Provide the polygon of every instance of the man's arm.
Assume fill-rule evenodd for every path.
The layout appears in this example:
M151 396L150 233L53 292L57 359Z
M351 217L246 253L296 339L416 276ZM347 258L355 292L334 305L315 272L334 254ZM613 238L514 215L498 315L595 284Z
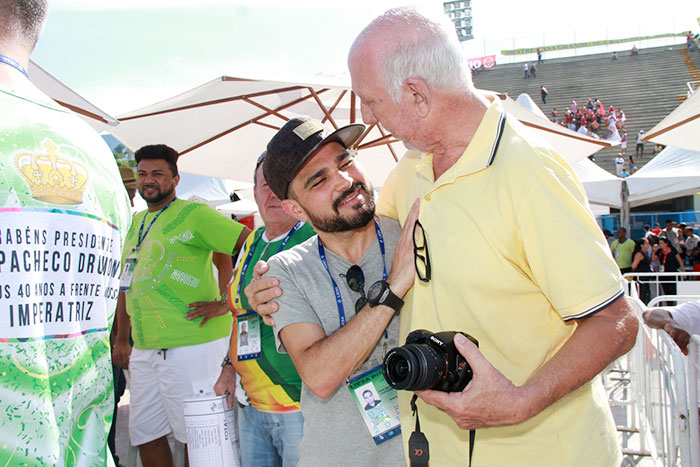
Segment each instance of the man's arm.
M667 332L680 348L685 355L687 355L687 346L691 335L677 323L672 317L670 311L662 308L653 308L643 312L643 318L646 325L651 328L662 329Z
M578 321L576 330L559 351L521 386L517 387L487 361L475 345L465 338L457 335L455 342L461 354L466 358L475 375L464 391L453 393L434 391L423 391L418 394L424 401L439 408L449 414L461 429L474 429L483 427L511 425L530 419L547 407L592 379L610 363L630 350L636 339L638 322L631 305L626 297L621 297L606 308L587 318Z
M129 343L130 329L130 319L127 313L126 306L125 292L119 291L116 313L117 331L113 348L112 355L113 363L122 368L127 369L132 348Z
M286 326L279 332L279 336L303 381L318 397L327 398L368 358L380 339L394 314L394 310L381 304L373 308L367 305L343 327L327 338L323 329L316 323L297 323Z
M236 244L235 244L233 252L231 252L231 256L233 256L240 252L247 238L251 233L251 229L246 226L245 225L237 240Z
M217 252L213 252L212 260L218 271L218 281L220 293L222 296L225 292L233 274L233 264L231 255Z
M230 349L237 329L235 320L234 319L233 330L229 342L229 350L227 351L226 358L230 362L225 364L222 363L222 369L219 377L214 386L215 395L227 395L227 404L228 408L233 408L233 404L235 399L236 379L236 372L234 367L230 360L231 360Z
M294 323L280 329L279 336L304 383L319 397L327 398L367 359L386 329L394 314L394 310L388 306L380 305L373 307L366 304L358 314L344 326L330 336L326 336L324 330L316 323ZM393 293L401 299L413 285L415 274L412 237L414 225L418 216L418 206L416 202L407 219L393 255L391 273L387 279Z

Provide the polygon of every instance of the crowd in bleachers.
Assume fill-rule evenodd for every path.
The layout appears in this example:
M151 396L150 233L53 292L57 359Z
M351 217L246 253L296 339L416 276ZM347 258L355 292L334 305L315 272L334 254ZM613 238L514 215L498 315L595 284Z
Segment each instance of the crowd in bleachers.
M575 99L560 118L556 108L552 112L552 120L574 131L585 134L592 133L599 137L603 137L609 140L621 141L621 136L620 132L624 127L626 116L622 109L616 109L611 105L607 110L599 99L595 98L589 98L585 105L579 105ZM607 132L600 130L605 128Z

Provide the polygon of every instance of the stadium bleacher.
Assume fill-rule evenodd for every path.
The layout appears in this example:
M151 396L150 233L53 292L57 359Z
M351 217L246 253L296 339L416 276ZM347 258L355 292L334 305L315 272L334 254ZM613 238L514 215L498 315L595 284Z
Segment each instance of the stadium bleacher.
M501 65L476 73L473 78L476 87L506 93L514 99L521 93L528 93L548 117L556 107L561 119L573 99L583 106L589 98L599 98L607 110L611 105L624 111L627 118L625 126L628 136L628 153L634 155L637 134L642 128L646 133L681 103L688 91L687 82L700 79L700 56L697 52L688 54L685 44L652 48L640 49L638 56L630 56L629 51L618 52L616 61L611 60L611 53L552 59L544 55L544 63L537 66L537 78L523 79L523 62ZM619 151L618 146L595 153L596 163L611 173L615 173L614 159ZM652 158L654 143L646 143L643 159L634 161L638 169ZM547 105L542 103L539 89L542 84L548 89Z

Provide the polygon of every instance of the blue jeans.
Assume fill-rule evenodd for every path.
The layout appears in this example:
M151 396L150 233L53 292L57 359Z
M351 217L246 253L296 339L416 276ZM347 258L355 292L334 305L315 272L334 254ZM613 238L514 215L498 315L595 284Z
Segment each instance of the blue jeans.
M238 422L242 467L295 467L300 460L299 447L303 432L303 417L301 411L289 413L271 413L263 412L249 406L245 406L239 410Z

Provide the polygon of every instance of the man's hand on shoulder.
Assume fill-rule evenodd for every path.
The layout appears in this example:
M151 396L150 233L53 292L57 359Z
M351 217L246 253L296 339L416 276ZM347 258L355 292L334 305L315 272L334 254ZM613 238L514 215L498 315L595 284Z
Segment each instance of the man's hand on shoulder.
M527 411L523 410L524 402L519 390L515 385L487 361L476 345L459 333L454 340L456 347L469 363L473 372L473 378L462 392L455 392L449 393L432 390L418 391L417 395L425 402L436 407L445 412L452 418L461 429L476 429L485 427L510 425L519 423L529 418Z
M278 310L279 306L274 300L282 295L282 290L279 286L279 280L275 278L265 278L261 277L269 270L268 264L263 261L258 261L254 268L253 278L249 285L243 290L252 309L262 317L265 324L269 326L275 326L274 320L270 315Z
M415 276L414 243L413 239L415 224L418 219L419 209L419 200L416 200L408 214L403 226L402 231L392 258L392 266L391 273L387 279L391 287L391 291L402 299L408 291L412 288Z

